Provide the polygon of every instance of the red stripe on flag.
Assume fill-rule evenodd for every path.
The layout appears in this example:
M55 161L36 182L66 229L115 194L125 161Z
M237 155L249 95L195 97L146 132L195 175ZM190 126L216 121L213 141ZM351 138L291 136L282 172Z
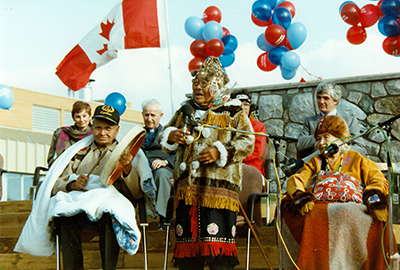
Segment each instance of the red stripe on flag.
M145 47L160 47L160 41L158 21L157 10L157 0L124 0L122 3L122 10L124 23L125 35L125 49L129 49Z
M55 70L57 70L56 74L65 85L70 89L76 91L85 87L89 81L91 73L96 69L96 63L92 63L86 54L80 46L76 45L65 57Z

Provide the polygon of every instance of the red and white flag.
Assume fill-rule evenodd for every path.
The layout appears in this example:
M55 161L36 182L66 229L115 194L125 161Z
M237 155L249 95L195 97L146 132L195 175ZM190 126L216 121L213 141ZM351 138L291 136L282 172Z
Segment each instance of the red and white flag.
M103 20L103 21L84 37L65 57L56 69L56 74L68 88L75 91L84 88L88 83L92 72L97 68L116 58L118 50L139 48L146 47L160 47L160 38L157 11L157 0L124 0L115 6Z

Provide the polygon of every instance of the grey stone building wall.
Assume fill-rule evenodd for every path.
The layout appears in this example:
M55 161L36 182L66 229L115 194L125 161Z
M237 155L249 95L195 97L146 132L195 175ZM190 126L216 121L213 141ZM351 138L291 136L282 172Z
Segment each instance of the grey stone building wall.
M293 138L297 138L302 128L305 117L318 114L315 91L317 86L321 81L307 83L296 83L251 87L246 87L259 108L258 119L263 122L269 134ZM393 74L374 75L342 78L329 80L343 86L342 98L336 108L358 118L361 133L400 113L400 73L391 73ZM378 163L383 163L387 161L387 150L385 137L382 131L377 129L363 136L367 153L367 157ZM400 162L400 119L393 123L390 133L391 137L390 147L392 160L399 168ZM296 158L296 143L289 140L280 140L279 153L279 162L286 165L288 158ZM234 93L242 88L235 88Z

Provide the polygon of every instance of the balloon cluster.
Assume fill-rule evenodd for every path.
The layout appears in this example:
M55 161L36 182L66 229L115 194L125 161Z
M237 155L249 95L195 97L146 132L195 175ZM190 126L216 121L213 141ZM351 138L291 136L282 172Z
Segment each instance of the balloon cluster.
M267 26L266 30L257 39L257 46L264 51L257 59L257 64L260 69L264 71L272 71L279 65L282 77L286 80L292 79L296 74L297 70L300 65L300 58L297 53L293 51L301 46L304 42L307 35L307 31L304 25L299 22L292 23L292 20L295 15L295 7L290 1L264 0L258 0L253 3L251 17L253 22L258 26L262 27Z
M111 92L106 98L104 102L104 104L112 107L118 111L120 115L121 116L125 111L127 106L125 97L121 94L117 92Z
M374 25L378 22L378 28L380 33L386 37L383 43L383 48L386 53L390 55L396 56L400 55L400 0L380 0L377 5L371 4L367 4L360 9L353 1L347 1L341 4L339 11L343 21L353 26L351 26L347 33L347 39L351 44L358 45L363 43L367 39L367 34L365 29Z
M223 68L228 67L232 65L235 60L235 56L234 52L238 46L238 42L235 36L231 35L228 29L219 25L222 17L221 11L216 6L209 6L204 10L202 18L193 16L188 18L185 22L185 32L191 37L195 39L190 46L190 51L194 58L189 63L188 67L190 71L199 69L207 57L212 56L218 57Z
M9 110L13 105L14 101L14 97L13 93L10 88L6 85L2 84L0 84L0 108L4 110Z

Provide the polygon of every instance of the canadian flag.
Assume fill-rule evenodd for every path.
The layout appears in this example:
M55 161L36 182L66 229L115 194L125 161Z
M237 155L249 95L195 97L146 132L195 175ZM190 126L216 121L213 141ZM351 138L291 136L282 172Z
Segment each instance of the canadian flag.
M76 91L85 87L88 83L92 72L97 68L116 58L118 50L125 49L130 49L146 47L160 47L160 39L157 10L157 0L124 0L115 6L103 20L103 21L90 32L70 51L56 68L56 74L65 85L70 89Z

